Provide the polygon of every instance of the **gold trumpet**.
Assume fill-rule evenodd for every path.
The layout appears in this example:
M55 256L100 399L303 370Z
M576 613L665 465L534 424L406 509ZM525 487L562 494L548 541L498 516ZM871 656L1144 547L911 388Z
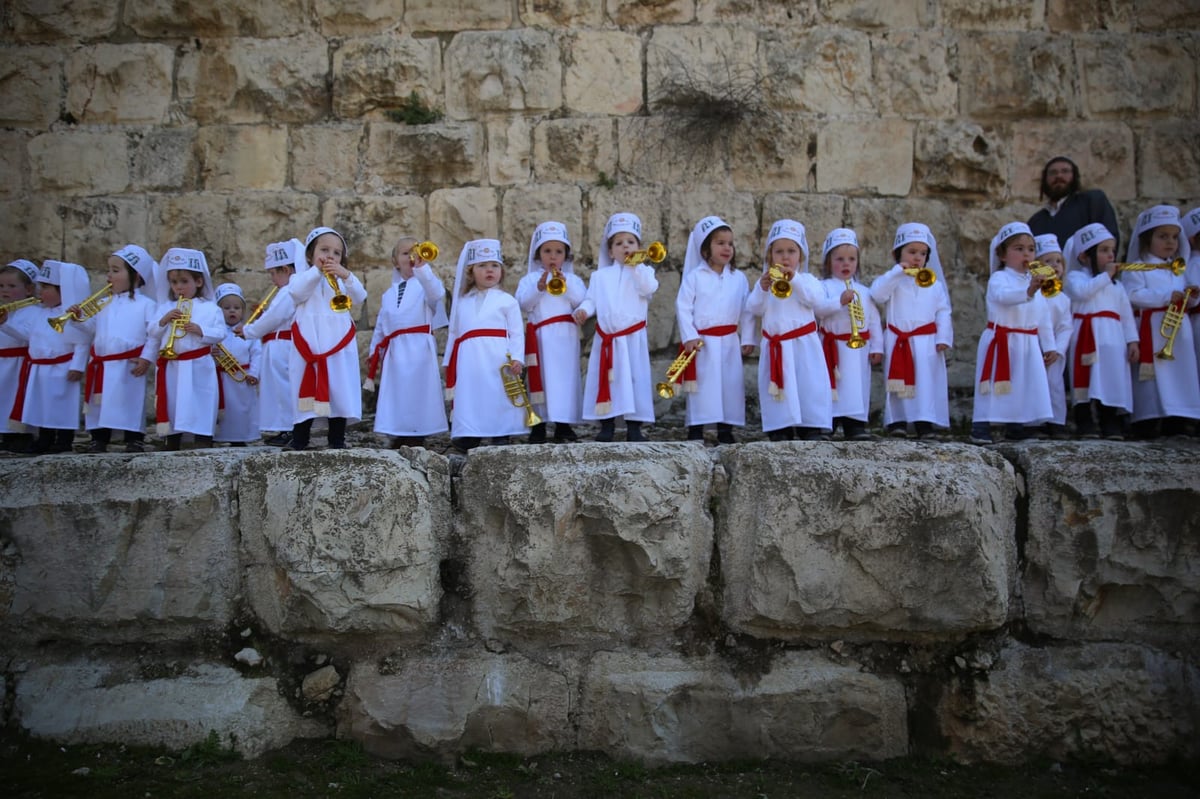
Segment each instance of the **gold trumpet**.
M936 274L931 268L925 267L906 267L902 270L905 274L913 277L917 285L922 288L927 288L935 284L937 279Z
M692 362L703 345L702 340L693 351L680 353L669 366L666 372L664 381L657 383L655 387L658 395L664 399L669 399L675 396L673 384L678 383L685 369Z
M548 293L554 296L562 296L566 291L567 285L563 273L559 270L554 270L549 280L547 281L546 286Z
M217 343L213 349L213 356L220 368L233 380L239 383L243 382L247 379L248 374L233 354L222 343Z
M178 359L178 354L174 348L175 342L187 333L184 329L191 319L192 299L180 298L177 302L176 310L183 315L171 322L166 344L159 352L159 357L168 360Z
M66 323L72 320L77 321L83 321L99 313L111 300L112 286L106 283L102 288L89 297L78 304L78 312L69 311L59 316L46 319L48 323L57 333L63 333Z
M523 378L513 372L511 365L511 354L508 353L504 364L499 367L499 371L507 396L514 407L525 409L525 419L524 423L526 427L534 427L543 421L533 410L531 401Z
M40 298L36 297L29 297L23 299L10 302L0 306L0 319L4 318L8 315L22 308L31 306L40 303Z
M865 312L858 292L852 288L851 279L846 279L845 285L848 290L854 291L854 297L848 307L851 326L850 337L847 341L847 346L851 349L859 349L867 345L867 340L861 336L861 331L865 324Z
M1159 263L1146 263L1142 262L1126 263L1117 264L1117 272L1125 271L1138 272L1153 271L1159 269L1168 269L1172 272L1173 276L1181 276L1186 270L1186 262L1182 257L1178 257L1169 262Z
M1028 269L1031 274L1045 278L1040 288L1042 295L1047 298L1051 298L1057 296L1062 291L1062 283L1061 279L1057 277L1054 268L1038 260L1035 260L1028 263Z
M792 288L790 280L780 264L773 264L768 271L768 275L772 281L770 289L773 296L779 299L786 299L790 297L792 293Z
M334 292L334 296L330 299L330 306L332 310L339 312L349 311L352 306L352 300L342 292L336 277L331 273L324 273L325 278Z
M243 324L243 326L250 324L259 318L268 306L280 287L273 285L269 291L255 307L250 315Z
M438 257L440 251L437 245L432 242L427 240L418 244L414 248L419 258L427 263L435 261Z
M1174 360L1173 347L1177 333L1185 317L1187 304L1193 289L1188 286L1178 306L1173 303L1169 304L1163 316L1159 331L1166 339L1166 343L1156 354L1156 358L1166 360Z
M661 242L656 241L649 244L645 249L634 251L625 257L624 262L625 266L634 266L645 261L648 261L655 264L661 263L666 257L667 251L665 247Z

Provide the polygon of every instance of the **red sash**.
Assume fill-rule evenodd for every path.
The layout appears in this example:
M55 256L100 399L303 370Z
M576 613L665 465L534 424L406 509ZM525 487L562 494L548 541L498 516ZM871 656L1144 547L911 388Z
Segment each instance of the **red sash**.
M160 433L166 432L169 428L168 405L168 392L166 368L171 361L160 356L156 362L157 369L156 378L156 421ZM179 354L175 361L188 361L211 355L211 347L207 346ZM214 360L214 369L217 367Z
M836 390L837 382L840 377L839 362L839 349L836 343L850 341L851 333L838 334L822 329L822 343L831 387L834 391L834 398L837 399ZM870 335L869 330L862 330L859 334L864 341L869 341Z
M0 349L0 358L14 357L19 357L23 358L28 356L28 349L27 345L22 347L17 347L4 349Z
M368 379L374 381L378 373L391 341L399 335L422 333L427 334L431 332L430 325L426 325L410 327L396 330L389 334L377 345L368 361Z
M1075 348L1073 369L1074 373L1073 387L1076 401L1087 400L1090 383L1090 367L1095 361L1096 348L1092 320L1097 317L1113 319L1120 322L1120 315L1113 311L1106 310L1087 314L1075 313L1073 318L1081 320Z
M693 393L697 390L697 371L696 364L697 358L693 358L688 364L681 375L677 377L675 382L681 382L686 392ZM722 337L738 333L738 324L730 324L696 330L700 336L707 336ZM680 349L681 354L683 350L682 343Z
M319 415L327 415L330 398L329 377L327 359L347 346L355 339L356 327L351 323L347 332L340 341L329 350L323 353L314 353L301 333L297 323L293 323L291 330L295 347L305 363L300 384L298 409L303 412L312 410Z
M613 342L616 338L631 334L645 328L647 322L643 320L622 330L607 334L597 323L596 334L601 340L601 346L599 359L598 387L594 413L598 416L603 416L611 411L611 386L614 357Z
M545 401L543 381L540 372L540 351L536 331L550 324L561 323L575 324L574 318L569 314L563 314L558 316L550 317L537 323L528 322L526 326L525 345L525 364L531 403L541 403Z
M55 365L70 362L73 357L73 351L65 354L51 358L38 359L26 356L21 366L17 391L10 417L14 421L22 421L23 409L28 382L33 365Z
M994 335L987 348L980 380L980 394L993 392L996 396L1011 393L1011 373L1008 340L1008 335L1016 333L1037 336L1037 328L1027 329L999 326L989 321L986 328L994 330Z
M896 394L901 398L908 399L915 396L915 365L909 340L912 336L925 335L934 335L937 331L936 323L931 322L909 331L902 331L889 323L888 328L896 337L888 370L886 385L886 392Z
M136 347L127 351L103 356L98 355L92 347L90 354L90 359L86 369L85 395L84 393L85 404L89 403L94 394L98 400L103 393L104 373L103 364L111 361L122 360L127 360L139 357L142 347Z
M292 333L290 329L287 329L270 333L262 337L261 340L263 344L275 340L281 340L292 341Z
M446 376L445 399L453 399L457 368L457 355L461 344L467 340L480 337L490 337L507 338L507 330L494 328L488 329L481 328L470 330L457 337L452 345L451 356L446 369ZM497 368L503 364L497 364Z
M1153 313L1166 312L1169 306L1158 308L1138 309L1134 312L1139 315L1140 322L1139 329L1139 368L1138 377L1139 381L1152 379L1155 373L1154 358L1154 344L1153 333L1154 327L1152 323Z
M762 331L762 337L768 341L769 375L769 392L772 397L779 398L783 396L784 382L784 375L781 342L794 339L816 332L817 327L815 321L800 327L779 335L775 335Z

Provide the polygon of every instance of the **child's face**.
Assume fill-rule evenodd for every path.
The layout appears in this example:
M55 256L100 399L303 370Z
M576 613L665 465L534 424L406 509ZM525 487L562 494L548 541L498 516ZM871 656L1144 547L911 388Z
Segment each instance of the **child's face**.
M790 277L798 271L803 261L803 251L797 242L786 238L780 238L771 243L768 253L769 265L780 265Z
M178 299L194 299L199 291L203 284L202 278L199 274L186 270L177 269L168 271L168 282L171 290Z
M931 249L925 244L921 242L910 242L903 245L900 252L899 263L906 268L921 268L925 266Z
M228 326L232 327L241 322L245 311L245 305L243 300L235 295L228 295L219 300L218 305L223 313L225 322Z
M107 281L112 287L114 294L120 294L129 291L130 287L130 279L126 264L122 259L116 256L110 256L107 261L106 274Z
M1065 261L1061 252L1049 252L1037 259L1043 263L1053 268L1057 277L1061 279L1064 273L1065 265Z
M1022 272L1027 270L1028 263L1035 259L1036 245L1033 238L1025 234L1020 234L1007 240L1000 245L1001 252L1000 259L1003 266Z
M1116 260L1116 243L1114 239L1110 239L1100 243L1096 248L1096 263L1093 268L1097 272L1103 271L1112 263Z
M285 266L273 267L267 270L270 279L273 285L279 288L285 287L294 273L294 266Z
M323 233L313 243L312 255L309 264L320 267L331 264L342 264L344 250L341 238L331 233Z
M716 230L709 241L709 254L706 260L710 267L718 271L722 269L733 260L735 251L732 231L726 230Z
M537 259L541 262L545 270L550 271L560 271L562 266L565 262L567 253L566 246L563 242L553 241L547 241L538 248L536 255Z
M399 240L395 247L392 261L394 268L400 271L403 277L407 279L411 276L412 270L416 264L417 257L413 251L418 242L414 239L408 238Z
M6 302L24 299L32 295L32 288L17 272L16 268L8 268L0 272L0 299Z
M503 278L503 268L501 264L497 262L484 262L471 266L474 284L479 289L488 289L497 286Z
M619 232L613 236L609 243L609 254L611 259L617 263L623 263L626 256L636 251L640 245L640 243L636 236L628 232Z
M858 263L858 248L850 244L844 244L836 247L829 253L830 271L831 276L842 281L850 279L856 274Z
M1163 260L1168 260L1175 257L1179 248L1179 227L1164 225L1156 228L1152 231L1149 250L1152 255Z
M60 287L51 284L43 283L41 287L40 297L41 303L44 307L57 307L62 303Z

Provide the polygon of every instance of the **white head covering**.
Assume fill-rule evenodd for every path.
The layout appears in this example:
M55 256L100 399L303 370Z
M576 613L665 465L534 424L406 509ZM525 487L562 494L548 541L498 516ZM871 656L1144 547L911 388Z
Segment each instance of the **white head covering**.
M1189 211L1182 215L1182 224L1184 233L1189 239L1197 234L1200 230L1200 206Z
M111 253L130 266L142 279L144 284L141 288L142 292L152 298L156 296L155 287L156 283L155 276L156 263L146 250L138 245L129 244Z
M562 267L562 271L567 274L573 274L573 254L566 226L562 223L554 221L546 221L537 226L531 238L527 264L527 274L533 272L535 263L538 265L538 271L544 269L537 257L537 253L541 245L549 241L557 241L566 245L568 251L567 256Z
M838 228L831 231L824 240L822 252L822 261L826 258L832 250L839 246L848 244L858 248L860 247L856 233L852 229L844 228Z
M158 303L171 302L168 272L174 270L183 270L196 272L202 275L204 284L200 296L212 300L215 294L205 255L199 250L183 248L170 248L156 265L155 274L155 286Z
M700 220L690 232L685 255L683 272L686 274L698 267L707 263L701 252L701 248L706 238L710 236L712 232L721 227L732 228L721 218L717 216L707 216Z
M6 265L18 269L25 273L25 274L31 282L38 283L39 269L34 263L26 259L18 259Z
M1095 246L1107 240L1115 240L1116 236L1101 223L1091 223L1072 235L1063 251L1064 258L1068 269L1077 269L1083 271L1092 268L1079 261L1079 256Z
M39 270L37 282L57 286L60 291L63 307L68 307L80 303L90 295L90 285L86 270L81 266L73 263L50 260L45 260Z
M1127 262L1138 262L1144 259L1140 244L1139 238L1142 233L1160 226L1176 226L1180 231L1179 249L1176 255L1187 261L1190 256L1190 244L1184 235L1184 228L1178 209L1169 205L1157 205L1139 214L1128 246Z
M457 331L453 324L456 320L458 304L461 298L460 291L463 281L463 275L466 268L480 263L495 262L503 264L500 242L496 239L480 239L469 241L465 243L459 257L457 265L451 300L451 312L450 319L452 331Z
M611 216L605 226L603 240L600 249L598 261L598 268L604 268L615 265L609 253L609 244L611 240L617 233L626 232L633 234L640 244L642 240L642 224L640 219L637 215L627 212L620 212Z
M217 302L228 296L233 295L245 301L245 297L242 290L237 284L231 283L222 283L215 290L214 300Z
M304 241L304 247L305 261L307 264L307 251L309 246L320 236L328 233L337 236L341 241L343 245L343 264L349 258L349 249L343 236L337 231L329 227L320 226L311 230L307 235Z
M904 245L916 241L926 244L929 250L926 266L934 271L939 281L944 281L944 276L935 238L929 228L923 223L910 222L901 224L897 229L892 249L893 254Z
M808 271L809 249L804 225L797 221L789 219L783 219L775 222L770 229L763 249L762 260L764 272L770 270L769 255L771 244L778 239L788 239L797 243L804 255L803 262L799 265L798 273L804 273Z
M294 273L298 274L309 267L305 255L305 246L297 237L286 241L276 242L267 245L265 249L264 269L290 266L294 267Z
M990 272L995 272L1002 267L1001 259L997 253L997 249L1002 243L1015 236L1023 234L1033 238L1032 231L1025 222L1014 221L1003 225L991 241L989 252L989 264Z
M1035 241L1035 258L1040 259L1047 254L1057 252L1062 254L1063 251L1058 242L1056 234L1042 234L1034 237Z

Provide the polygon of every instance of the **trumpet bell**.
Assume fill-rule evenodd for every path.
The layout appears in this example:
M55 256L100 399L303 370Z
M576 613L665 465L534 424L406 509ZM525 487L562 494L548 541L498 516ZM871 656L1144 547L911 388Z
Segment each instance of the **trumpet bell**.
M416 245L416 251L418 256L425 262L433 262L438 258L440 251L436 244L431 241L425 241Z
M786 299L790 297L792 293L792 288L790 282L783 279L772 281L771 288L771 292L774 297L781 299Z
M923 267L917 271L915 279L918 286L922 288L930 287L936 283L936 273L931 269Z
M855 349L855 350L863 348L868 342L860 336L856 338L852 336L847 342L847 346L851 349Z
M337 295L331 299L330 306L332 310L340 312L348 311L352 306L352 300L346 295L343 294Z
M554 296L560 296L564 294L566 290L566 282L560 273L555 273L547 282L546 286L548 293Z
M664 399L671 399L676 395L671 383L663 381L659 381L655 387L657 395Z
M667 254L666 247L660 242L656 241L647 246L646 255L647 259L653 263L657 264L662 262L665 258Z

